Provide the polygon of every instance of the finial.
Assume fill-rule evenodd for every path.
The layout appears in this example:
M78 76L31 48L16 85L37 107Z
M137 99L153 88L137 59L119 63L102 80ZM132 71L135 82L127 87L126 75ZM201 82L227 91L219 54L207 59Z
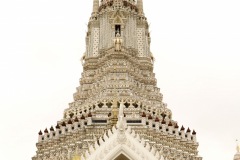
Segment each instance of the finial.
M192 135L196 135L196 131L194 130L193 129Z
M143 15L143 0L138 0L137 3L138 10L140 15Z
M161 123L165 125L166 123L167 122L163 119Z
M44 133L48 133L47 127L44 131Z
M121 102L120 104L118 116L118 119L117 126L120 130L124 130L125 126L124 115L124 106Z
M93 0L93 14L98 12L99 4L99 0Z
M82 114L81 119L85 119L84 114L83 116Z
M156 117L155 122L159 122L160 121L158 117Z
M38 134L41 135L42 135L42 131L40 130Z
M50 131L54 131L53 125L52 127L51 125Z
M75 116L74 122L79 122L78 118L76 117Z
M177 123L175 125L176 130L177 129L179 128L179 127Z
M118 118L117 124L118 132L117 139L119 143L124 143L126 141L126 137L125 132L124 132L127 127L126 123L124 119L124 104L122 103L120 103Z
M58 129L60 129L60 127L58 123L55 128Z
M72 124L71 118L70 120L69 118L68 124Z
M121 102L119 109L119 118L123 118L124 116L124 106Z
M149 114L148 119L151 120L153 119L151 115L152 114Z
M181 128L181 131L184 131L185 129L183 125Z
M65 128L66 124L63 120L62 126L64 126Z
M88 115L88 117L92 117L91 111Z

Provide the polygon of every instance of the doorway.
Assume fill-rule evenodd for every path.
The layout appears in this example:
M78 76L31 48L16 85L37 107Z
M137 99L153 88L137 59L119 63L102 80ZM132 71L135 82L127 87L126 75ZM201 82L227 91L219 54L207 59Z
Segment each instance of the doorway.
M113 160L131 160L125 156L126 155L121 154L116 158Z

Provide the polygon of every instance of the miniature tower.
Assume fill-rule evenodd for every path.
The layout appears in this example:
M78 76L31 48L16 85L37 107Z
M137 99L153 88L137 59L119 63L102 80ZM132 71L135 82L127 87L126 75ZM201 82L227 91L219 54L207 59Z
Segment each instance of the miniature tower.
M74 100L69 105L64 112L63 118L57 122L55 129L51 127L50 132L46 129L43 134L40 130L37 146L37 150L36 155L31 159L36 160L50 160L54 159L67 160L108 160L125 158L123 159L135 159L142 160L146 159L157 160L199 160L203 159L198 155L198 144L195 131L191 132L189 128L185 131L183 126L180 131L177 122L173 119L171 110L167 106L162 100L163 96L157 86L157 81L153 72L153 57L150 51L150 39L149 26L143 8L143 0L93 0L93 7L91 16L88 25L88 31L86 35L86 51L83 56L83 72L80 80L80 84L73 95ZM119 128L118 123L122 124Z

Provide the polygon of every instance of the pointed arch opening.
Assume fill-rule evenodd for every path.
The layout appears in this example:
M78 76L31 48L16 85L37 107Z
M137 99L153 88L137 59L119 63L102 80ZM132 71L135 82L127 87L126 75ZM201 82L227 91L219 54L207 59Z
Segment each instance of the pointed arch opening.
M120 154L117 158L113 159L116 160L131 160L123 154Z

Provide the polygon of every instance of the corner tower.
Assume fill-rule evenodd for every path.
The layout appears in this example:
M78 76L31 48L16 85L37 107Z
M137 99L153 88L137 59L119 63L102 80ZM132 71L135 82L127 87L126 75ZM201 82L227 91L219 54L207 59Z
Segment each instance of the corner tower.
M143 4L142 0L100 0L93 0L93 10L88 25L88 31L86 37L86 51L82 57L83 71L79 86L73 96L74 100L64 112L64 116L57 124L55 128L45 129L44 134L40 131L37 146L37 153L32 160L45 160L60 159L64 160L81 159L91 160L92 159L107 160L118 159L122 157L129 157L126 159L177 160L201 160L202 158L198 156L198 143L196 140L196 132L189 129L185 130L183 126L179 129L177 121L173 120L171 111L162 100L163 97L157 85L157 81L153 72L153 57L150 51L150 41L149 26L143 10Z

